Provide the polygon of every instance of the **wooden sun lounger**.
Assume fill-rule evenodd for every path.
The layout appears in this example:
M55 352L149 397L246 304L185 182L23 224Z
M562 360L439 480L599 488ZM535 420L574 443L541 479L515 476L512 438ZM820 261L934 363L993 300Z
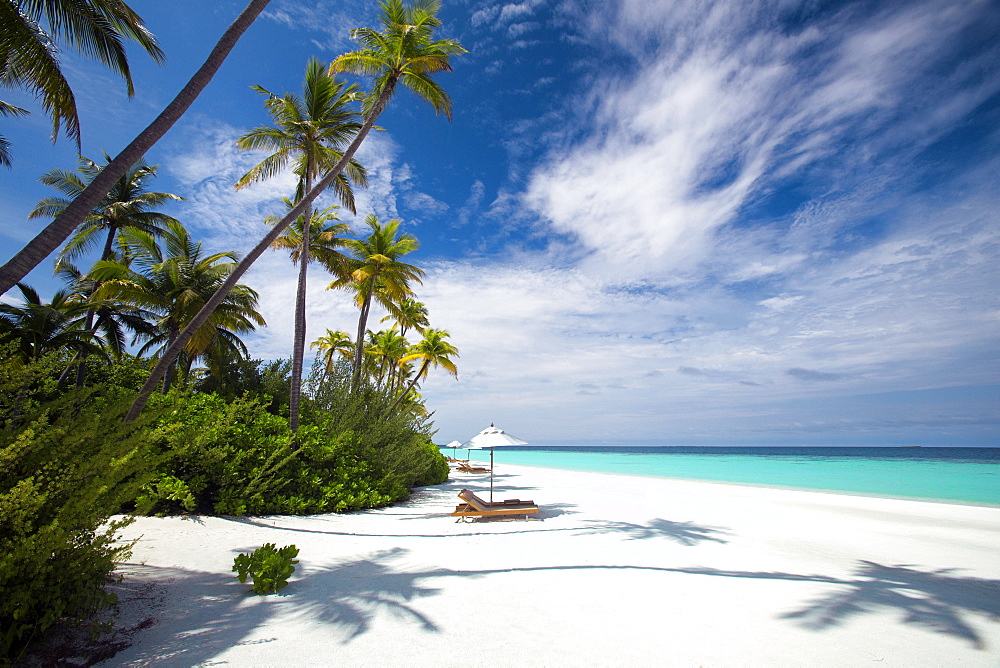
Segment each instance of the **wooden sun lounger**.
M457 465L456 469L459 471L469 473L486 473L490 472L490 469L484 467L474 466L470 465L467 461L465 463L461 462Z
M466 502L458 505L452 515L459 517L459 521L469 517L484 516L525 515L539 513L538 506L532 501L528 500L510 499L499 502L486 502L469 490L463 489L457 496Z

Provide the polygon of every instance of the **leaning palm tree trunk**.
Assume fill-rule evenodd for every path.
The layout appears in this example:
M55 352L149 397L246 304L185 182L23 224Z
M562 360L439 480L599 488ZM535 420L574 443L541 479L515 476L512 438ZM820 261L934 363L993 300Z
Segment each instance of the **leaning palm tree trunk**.
M387 83L357 135L335 166L290 210L237 265L234 270L193 319L188 324L171 346L167 349L139 392L124 420L130 422L137 418L172 360L177 356L197 329L202 326L252 264L264 253L291 222L304 213L312 203L340 174L353 157L385 107L395 87L396 80Z
M405 396L414 388L422 376L426 373L429 366L429 361L425 359L418 372L406 388L400 392L389 408L390 410L400 403Z
M18 253L0 268L0 295L10 289L68 238L84 218L122 175L161 138L186 111L211 80L241 36L268 4L271 0L250 0L247 6L225 32L200 68L157 118L105 167L76 199Z

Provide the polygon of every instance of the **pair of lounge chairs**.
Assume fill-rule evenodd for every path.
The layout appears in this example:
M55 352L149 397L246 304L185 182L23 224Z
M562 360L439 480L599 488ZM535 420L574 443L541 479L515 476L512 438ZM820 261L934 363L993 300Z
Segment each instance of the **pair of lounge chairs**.
M491 470L488 468L478 466L474 466L468 463L468 460L463 462L459 462L456 467L456 470L467 473L487 473Z
M539 512L538 506L531 500L510 499L499 502L486 502L469 490L463 488L458 495L465 503L458 505L452 515L458 517L458 521L466 521L472 517L507 516L523 515L527 520L527 515Z

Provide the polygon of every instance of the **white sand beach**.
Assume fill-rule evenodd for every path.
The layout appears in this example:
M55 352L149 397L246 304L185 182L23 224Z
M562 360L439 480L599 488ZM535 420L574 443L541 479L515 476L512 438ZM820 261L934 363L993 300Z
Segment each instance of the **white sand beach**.
M454 473L446 485L416 491L409 502L386 509L341 515L244 518L142 518L124 530L124 537L139 539L118 591L124 602L121 624L144 627L131 634L132 645L102 665L380 666L1000 666L1000 508L983 507L539 469L498 464L495 498L533 498L542 511L527 521L495 520L457 523L450 515L464 486L488 498L489 476ZM256 596L230 572L234 556L269 542L300 547L299 564L290 584L277 595Z

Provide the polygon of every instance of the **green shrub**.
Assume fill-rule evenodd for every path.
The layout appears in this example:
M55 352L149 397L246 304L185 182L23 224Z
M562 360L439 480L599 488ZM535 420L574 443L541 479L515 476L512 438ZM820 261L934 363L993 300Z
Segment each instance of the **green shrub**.
M298 560L294 559L300 552L295 545L289 545L277 550L274 543L268 543L249 554L242 553L235 558L232 570L237 573L237 578L242 584L247 581L248 576L253 579L252 591L258 594L266 594L275 593L288 585L287 579L293 574Z
M170 514L163 508L175 504L185 511L190 512L196 508L196 499L185 482L175 477L166 474L162 474L143 487L139 496L134 503L141 514L152 514L163 515Z
M441 483L448 477L448 466L443 456L432 444L425 420L407 412L392 412L392 398L367 388L353 394L347 391L345 374L319 377L314 373L310 388L320 396L309 400L294 444L285 418L270 414L266 399L243 397L229 400L210 394L156 396L152 403L165 411L155 433L168 459L160 470L161 477L145 490L137 505L140 512L161 514L191 511L229 515L258 514L311 514L379 507L407 497L412 486Z
M43 377L51 379L44 362L25 367L3 361L0 367L0 473L0 611L0 659L13 659L56 622L65 619L85 619L114 603L115 596L103 590L116 562L129 556L130 545L116 543L116 533L128 520L108 521L151 478L153 465L147 431L153 417L148 416L126 428L120 423L129 403L103 396L94 388L74 390L52 398L48 384L36 382Z
M350 367L340 363L333 373L326 373L322 365L315 365L306 387L310 396L305 412L306 420L318 426L329 440L344 438L358 458L371 463L374 470L379 471L379 488L395 500L405 497L411 487L445 482L449 469L443 454L431 442L432 431L429 418L396 403L395 394L364 385L355 391L350 391Z

